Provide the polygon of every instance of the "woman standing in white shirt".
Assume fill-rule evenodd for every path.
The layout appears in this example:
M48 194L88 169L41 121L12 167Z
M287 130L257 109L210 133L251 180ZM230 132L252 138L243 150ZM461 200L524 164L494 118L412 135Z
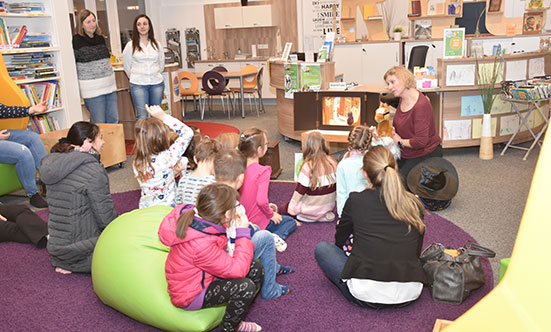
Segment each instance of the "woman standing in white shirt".
M123 54L124 69L130 81L130 89L136 110L137 120L149 117L145 109L145 105L160 105L162 99L164 88L164 81L161 73L164 69L164 53L160 43L155 40L153 27L148 16L142 14L136 17L133 25L132 40L128 42L124 49Z

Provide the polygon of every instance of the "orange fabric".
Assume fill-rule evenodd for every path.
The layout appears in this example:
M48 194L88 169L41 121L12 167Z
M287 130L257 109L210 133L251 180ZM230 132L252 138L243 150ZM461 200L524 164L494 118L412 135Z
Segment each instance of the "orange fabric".
M2 92L0 95L0 103L10 106L30 106L30 102L24 93L16 83L9 76L2 56L0 56L0 89ZM0 119L0 129L26 129L29 121L29 117L24 117L22 118Z

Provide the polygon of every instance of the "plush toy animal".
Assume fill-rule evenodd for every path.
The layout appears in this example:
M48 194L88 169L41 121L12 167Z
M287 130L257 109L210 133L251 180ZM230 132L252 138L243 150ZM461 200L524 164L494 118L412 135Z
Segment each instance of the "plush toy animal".
M382 145L388 148L394 156L396 160L400 159L401 155L399 146L394 142L393 138L394 134L394 130L388 104L380 102L380 106L375 112L375 120L378 124L376 130L378 138L372 141L372 145Z

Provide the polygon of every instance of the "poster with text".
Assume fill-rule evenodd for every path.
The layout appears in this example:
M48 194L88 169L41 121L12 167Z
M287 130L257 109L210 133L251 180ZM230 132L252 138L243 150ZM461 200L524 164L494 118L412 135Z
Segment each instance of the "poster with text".
M443 58L461 58L464 53L464 46L465 28L453 28L451 29L444 29L444 53Z
M301 91L319 91L321 88L321 69L320 64L301 64Z
M298 68L298 63L290 63L286 62L284 65L284 78L285 94L285 98L292 99L294 98L294 92L298 92L299 83Z
M341 0L307 0L303 2L303 7L302 11L303 15L303 26L304 36L311 36L313 41L313 50L318 50L322 46L325 39L325 35L333 29L333 11L332 6L336 4L336 27L337 31L335 31L336 35L340 35Z

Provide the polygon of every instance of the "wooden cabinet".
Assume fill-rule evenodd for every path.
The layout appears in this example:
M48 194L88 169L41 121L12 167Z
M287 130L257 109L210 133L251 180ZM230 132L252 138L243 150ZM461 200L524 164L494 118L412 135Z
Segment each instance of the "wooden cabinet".
M345 82L356 82L362 84L383 84L383 74L390 68L400 64L400 42L384 42L382 43L350 44L336 45L333 57L335 64L335 72L339 74L343 73Z
M272 10L271 5L259 5L257 6L250 6L242 7L243 27L265 27L272 26Z
M215 29L221 29L248 28L272 26L272 5L259 5L257 6L249 6L219 7L214 9Z
M215 24L216 29L220 29L241 28L243 27L243 13L241 7L223 7L219 8L214 8L214 12Z

